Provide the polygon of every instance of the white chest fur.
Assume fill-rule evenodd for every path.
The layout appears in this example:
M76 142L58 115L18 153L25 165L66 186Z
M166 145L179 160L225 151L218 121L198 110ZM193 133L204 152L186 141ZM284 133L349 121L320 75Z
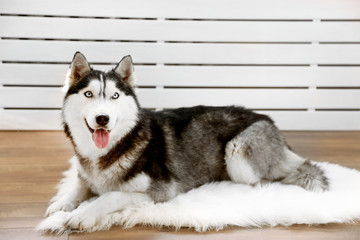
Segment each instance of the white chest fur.
M80 175L85 181L89 188L95 193L100 195L109 192L113 191L132 192L146 192L149 187L151 182L151 178L146 174L142 172L136 175L128 181L122 181L123 172L124 170L116 163L104 170L98 169L94 164L90 164L89 168L86 170L80 166L79 171Z

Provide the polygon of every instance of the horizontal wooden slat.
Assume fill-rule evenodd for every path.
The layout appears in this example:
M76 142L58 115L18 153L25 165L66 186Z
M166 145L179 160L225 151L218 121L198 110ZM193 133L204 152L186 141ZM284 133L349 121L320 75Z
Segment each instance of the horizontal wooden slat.
M295 112L271 112L261 111L260 113L266 114L272 117L278 127L282 130L306 130L310 131L329 130L360 130L360 112Z
M360 22L247 22L225 21L161 21L98 19L62 18L26 17L10 17L2 16L0 19L0 36L4 37L19 38L41 38L64 39L86 39L109 40L135 40L142 41L146 40L155 41L159 40L168 41L212 41L243 42L309 42L313 41L340 42L360 42Z
M213 66L135 66L135 71L137 78L137 85L144 86L196 86L229 87L298 87L309 86L332 87L360 87L360 67L273 67ZM69 65L38 64L2 64L0 67L0 84L15 85L63 85L66 73L69 69ZM94 68L108 70L115 66L94 65Z
M250 89L187 89L185 90L177 89L153 90L149 89L143 89L139 91L139 101L145 107L172 108L177 107L199 105L197 104L219 106L236 104L256 109L269 108L275 109L280 108L291 109L300 108L360 108L360 90L325 90L317 91L285 89L278 90L260 89L256 90Z
M12 129L17 130L15 129L28 130L58 130L62 128L61 122L62 122L61 118L61 114L60 110L0 110L0 129Z
M40 88L18 87L4 87L0 89L0 107L19 108L17 107L24 108L58 108L62 106L62 101L64 93L62 92L60 88L48 88L44 87Z
M342 111L338 112L334 111L328 112L305 112L261 111L261 113L270 115L275 121L277 126L282 130L360 130L360 112L344 112ZM50 129L54 130L58 130L62 129L61 124L60 111L38 110L31 111L25 110L7 110L5 111L0 111L0 129L42 130Z
M338 108L353 109L360 108L360 90L319 90L315 91L306 89L209 89L138 89L138 96L141 105L146 108L169 108L198 105L198 104L219 106L236 104L245 106L250 108L261 109L265 108L274 109L280 108L285 109L326 108L336 109ZM58 108L62 106L62 99L63 93L61 89L55 88L4 87L0 89L0 101L1 107L10 108Z
M131 54L135 62L156 63L168 63L179 64L177 63L192 64L311 64L315 63L324 64L360 64L360 44L335 45L323 44L318 45L302 44L291 45L273 44L214 44L172 43L165 44L151 43L129 43L107 42L77 42L55 41L42 41L2 40L0 43L1 60L6 61L53 61L67 62L71 61L71 56L77 51L81 51L87 56L90 61L101 62L117 62L122 56Z
M4 84L15 85L17 84L22 85L61 85L64 83L67 72L69 69L69 65L60 65L38 64L0 64L0 84Z
M317 86L344 87L345 86L360 86L360 67L320 67L316 68L310 67L243 67L199 66L168 66L162 67L140 66L136 66L135 70L139 85L145 86L149 85L180 86L190 86L241 87L288 87Z
M351 18L360 18L360 2L356 0L274 0L270 1L264 0L246 0L242 1L234 0L226 0L220 1L210 0L198 0L195 2L191 0L172 1L162 0L145 1L143 0L129 0L125 1L109 0L104 1L90 0L85 2L68 0L59 1L37 0L29 4L27 0L2 0L1 5L1 12L9 14L31 14L54 15L79 16L95 16L118 17L185 18L204 18L227 19L300 19L323 18L334 18L338 19Z

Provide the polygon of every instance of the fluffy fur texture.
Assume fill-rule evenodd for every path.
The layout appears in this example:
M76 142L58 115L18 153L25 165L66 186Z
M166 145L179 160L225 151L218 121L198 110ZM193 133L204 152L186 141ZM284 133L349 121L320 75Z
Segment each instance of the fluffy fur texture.
M252 186L227 182L210 183L180 195L165 203L148 203L137 206L128 206L122 211L103 216L94 227L85 231L89 232L108 229L113 225L118 225L128 228L138 224L144 224L152 226L170 226L175 228L186 227L194 228L197 232L212 229L218 230L228 226L256 227L281 225L288 226L294 224L319 224L352 222L360 219L360 172L337 165L326 163L315 163L323 169L330 183L330 189L325 192L311 192L297 186L278 183L270 183L263 186ZM58 233L62 233L70 231L64 225L64 220L72 213L60 211L46 219L38 226L37 230ZM92 200L81 203L79 209L86 207Z

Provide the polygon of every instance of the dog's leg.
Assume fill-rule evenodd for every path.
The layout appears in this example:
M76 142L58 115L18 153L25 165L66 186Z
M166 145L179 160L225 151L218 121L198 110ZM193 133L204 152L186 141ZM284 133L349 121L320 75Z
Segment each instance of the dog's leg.
M245 184L255 184L274 181L281 181L287 184L292 184L300 186L307 190L316 191L323 191L328 189L328 182L322 170L315 164L297 155L289 150L284 139L276 127L271 123L264 121L260 121L253 124L227 143L225 151L225 160L228 173L232 181Z
M88 198L90 194L90 190L86 187L82 180L79 178L78 173L76 166L76 155L69 161L71 164L71 168L63 174L66 176L61 181L58 187L58 192L56 196L50 201L51 203L46 212L46 217L58 211L71 211L77 207L80 203Z
M111 220L111 214L118 211L122 210L128 206L136 206L152 201L148 194L143 193L139 193L117 192L115 191L106 193L100 196L94 200L88 203L80 205L79 208L75 209L65 220L64 224L66 228L72 230L89 231L102 230L109 229L113 223Z

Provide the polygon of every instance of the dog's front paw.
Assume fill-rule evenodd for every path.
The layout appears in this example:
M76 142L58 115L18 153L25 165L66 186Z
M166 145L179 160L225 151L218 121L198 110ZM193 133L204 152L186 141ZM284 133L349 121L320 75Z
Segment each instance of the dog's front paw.
M64 219L66 219L70 213L68 212L58 211L53 214L42 221L36 228L36 230L42 233L54 233L59 234L70 233L70 230L65 227L64 224Z
M49 216L55 213L55 212L62 211L69 212L75 209L75 205L72 202L59 200L57 201L56 201L49 206L46 211L45 216Z
M78 209L71 212L71 213L67 218L64 223L64 225L67 229L71 229L72 231L76 230L83 231L88 231L86 232L92 231L92 229L96 228L98 222L100 221L101 217L98 213L90 211L78 210Z

